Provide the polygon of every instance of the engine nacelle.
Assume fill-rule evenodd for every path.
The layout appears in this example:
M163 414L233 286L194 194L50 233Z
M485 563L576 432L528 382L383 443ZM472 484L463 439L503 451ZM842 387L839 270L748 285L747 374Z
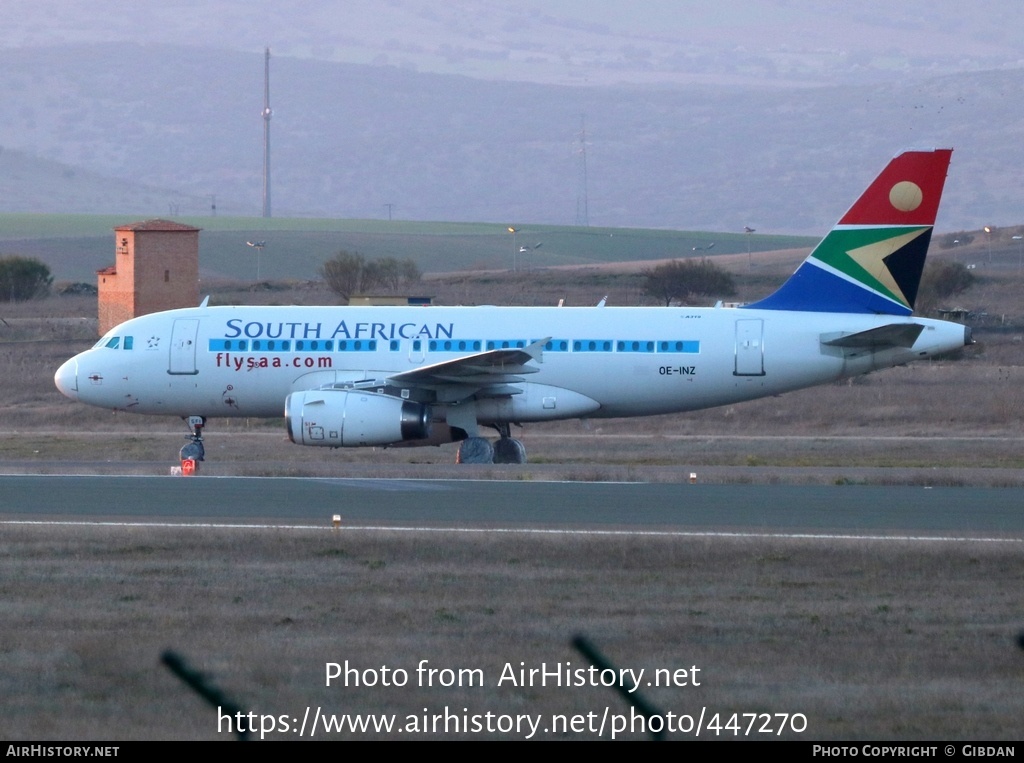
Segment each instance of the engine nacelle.
M430 434L428 407L422 404L376 393L348 390L308 390L290 394L285 400L285 421L289 437L295 444L334 447L378 446L428 438Z

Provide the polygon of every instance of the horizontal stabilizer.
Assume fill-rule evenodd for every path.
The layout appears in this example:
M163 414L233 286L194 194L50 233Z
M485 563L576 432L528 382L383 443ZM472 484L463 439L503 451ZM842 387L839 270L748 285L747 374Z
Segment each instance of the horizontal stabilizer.
M900 323L887 325L851 334L825 334L821 336L822 345L845 348L867 348L878 349L891 347L912 348L924 328L922 324L910 323Z

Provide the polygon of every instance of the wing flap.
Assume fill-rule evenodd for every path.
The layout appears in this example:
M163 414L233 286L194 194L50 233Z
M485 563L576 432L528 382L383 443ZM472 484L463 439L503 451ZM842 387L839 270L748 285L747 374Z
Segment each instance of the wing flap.
M504 373L496 374L483 374L480 373L471 375L439 375L435 377L436 382L451 384L461 384L482 386L497 384L515 383L526 381L521 375ZM535 373L539 369L528 369L518 373Z
M542 362L543 345L550 341L549 337L534 342L523 348L495 349L440 362L389 376L387 382L389 386L424 390L443 402L456 402L475 395L479 397L500 397L520 394L522 390L510 385L524 381L523 375L537 373L539 369L527 363Z
M495 349L433 364L389 376L389 383L401 386L435 386L439 384L466 383L477 386L483 383L504 383L509 377L521 374L536 373L539 369L525 365L530 362L543 362L542 353L544 344L551 338L543 338L523 348Z

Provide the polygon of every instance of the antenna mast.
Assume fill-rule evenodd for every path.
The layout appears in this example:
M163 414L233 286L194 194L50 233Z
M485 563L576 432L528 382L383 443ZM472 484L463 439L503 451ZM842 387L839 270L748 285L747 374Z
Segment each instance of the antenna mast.
M270 121L273 113L270 106L269 87L270 50L268 46L265 50L265 73L264 106L262 113L264 124L264 158L263 181L263 218L271 218L271 179L270 156Z
M585 114L581 114L581 130L579 134L579 140L577 178L577 194L576 225L589 227L588 190L588 185L586 155L586 135Z

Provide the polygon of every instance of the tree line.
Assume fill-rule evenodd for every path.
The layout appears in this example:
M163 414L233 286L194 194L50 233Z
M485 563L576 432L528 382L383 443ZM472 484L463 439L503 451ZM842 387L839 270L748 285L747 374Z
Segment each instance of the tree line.
M404 287L419 283L423 274L412 259L399 260L391 257L369 260L357 253L341 251L319 267L318 272L329 288L343 299L348 300L354 295L374 290L381 290L395 292Z
M646 297L668 306L674 302L683 304L733 296L737 293L736 282L731 274L707 258L690 258L670 261L642 271L643 279L642 292ZM320 266L319 273L329 288L346 301L357 294L375 290L395 292L418 284L423 275L412 259L399 260L391 257L369 260L357 253L341 251ZM15 255L0 256L0 302L23 301L47 296L54 279L47 265L36 259ZM928 260L920 283L916 306L920 314L936 309L940 301L962 293L972 286L976 280L974 274L961 263L932 259Z

